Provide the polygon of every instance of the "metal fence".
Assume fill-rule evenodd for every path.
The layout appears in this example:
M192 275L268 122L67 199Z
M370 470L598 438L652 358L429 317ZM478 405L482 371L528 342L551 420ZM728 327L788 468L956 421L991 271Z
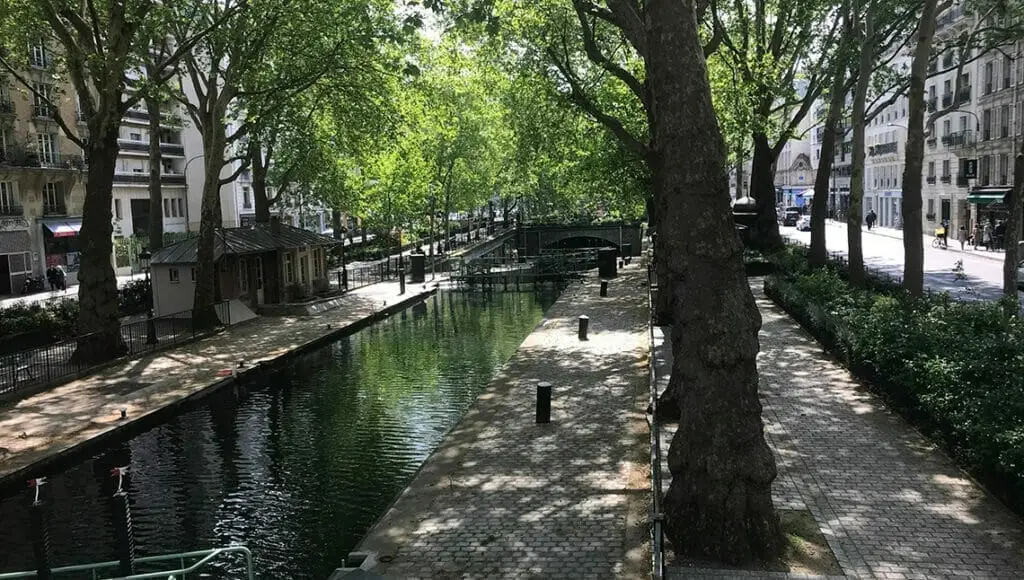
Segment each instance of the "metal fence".
M43 385L81 373L97 366L93 363L80 361L74 356L80 345L87 343L94 335L83 335L54 343L0 356L0 398L24 389ZM208 333L204 330L198 330L193 323L192 310L167 315L126 322L121 325L121 336L127 357L138 357L158 349L191 340ZM225 301L214 306L223 325L231 325L229 303Z
M655 312L652 294L648 291L649 329L649 343L650 351L648 369L649 387L649 414L651 489L650 527L652 555L652 579L657 580L664 578L664 541L662 495L660 428L658 418L658 384L655 363L655 351L654 326ZM648 288L653 289L657 284L653 260L648 266Z

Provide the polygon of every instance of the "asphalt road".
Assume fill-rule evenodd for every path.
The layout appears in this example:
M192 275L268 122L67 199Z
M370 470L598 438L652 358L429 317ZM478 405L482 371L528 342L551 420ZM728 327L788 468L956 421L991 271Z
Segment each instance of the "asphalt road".
M926 237L924 244L925 286L935 292L948 292L957 299L970 300L997 300L1002 294L1002 283L1003 253L987 253L983 250L973 251L968 245L968 251L959 251L959 242L951 241L949 249L932 248L930 237ZM903 239L892 237L893 232L879 233L862 228L862 241L865 265L870 269L884 272L901 279L903 271ZM826 245L830 252L847 253L847 226L827 221L826 230ZM810 244L810 232L798 232L792 227L780 228L783 236ZM955 271L956 261L962 261L963 272L959 276Z

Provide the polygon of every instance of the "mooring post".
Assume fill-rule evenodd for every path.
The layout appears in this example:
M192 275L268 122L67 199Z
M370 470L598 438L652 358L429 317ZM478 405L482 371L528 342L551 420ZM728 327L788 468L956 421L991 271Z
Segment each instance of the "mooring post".
M608 292L608 282L606 281L601 281L600 290L600 296L602 297L606 297Z
M551 408L552 385L548 382L539 382L537 386L536 415L536 424L545 424L550 422Z
M31 515L30 520L33 551L37 578L43 580L50 580L52 576L52 568L49 531L47 519L46 507L41 498L40 487L46 483L46 478L37 478L29 481L29 486L35 489L35 497L30 510Z
M589 317L585 315L579 316L579 321L578 336L579 340L584 341L588 340L587 336L589 323Z
M403 265L398 268L398 273L400 289L400 295L405 295L405 269Z

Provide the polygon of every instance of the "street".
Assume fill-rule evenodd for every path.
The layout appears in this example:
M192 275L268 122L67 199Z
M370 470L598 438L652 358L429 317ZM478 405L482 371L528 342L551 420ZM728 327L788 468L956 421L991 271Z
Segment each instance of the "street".
M925 287L935 292L948 292L955 298L965 300L994 300L1000 298L1002 291L1003 253L987 253L982 249L975 251L968 246L964 253L959 250L960 243L951 239L948 249L932 248L932 237L925 236L924 245ZM894 236L902 234L896 230L872 231L862 228L863 249L865 266L872 270L883 272L902 279L903 267L903 240ZM847 228L845 224L826 221L826 244L829 251L847 254ZM791 227L780 227L782 236L810 245L810 232L800 232ZM956 261L962 261L963 272L958 276L955 271Z
M65 298L77 299L78 295L79 285L69 285L67 289L63 291L52 291L48 290L32 294L12 296L0 299L0 308L12 306L17 303L31 303L40 302ZM144 274L139 273L131 275L117 277L117 284L118 288L122 288L129 282L134 279L144 279Z

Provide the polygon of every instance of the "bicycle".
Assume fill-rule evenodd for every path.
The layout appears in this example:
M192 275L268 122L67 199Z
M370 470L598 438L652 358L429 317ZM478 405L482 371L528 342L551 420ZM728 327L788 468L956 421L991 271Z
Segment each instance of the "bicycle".
M943 243L941 239L937 237L935 237L930 245L934 248L948 249L948 246L944 243Z

